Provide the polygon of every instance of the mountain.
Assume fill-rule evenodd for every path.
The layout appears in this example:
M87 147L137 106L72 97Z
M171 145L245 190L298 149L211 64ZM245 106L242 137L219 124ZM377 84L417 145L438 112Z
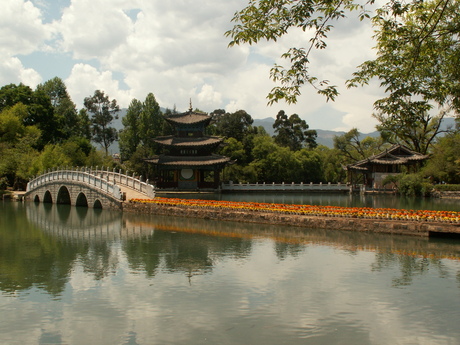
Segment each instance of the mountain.
M316 140L319 145L323 145L333 149L333 140L335 136L339 136L345 134L345 132L328 130L316 129L317 133L317 140ZM271 117L269 117L262 119L254 119L253 126L263 126L266 132L272 136L274 135L274 130L273 126L275 119ZM378 137L379 133L377 131L375 132L365 134L361 134L363 138L369 136L374 137Z
M333 148L333 140L335 136L339 136L345 134L345 132L328 130L316 129L317 133L317 140L316 140L319 145L323 145L330 148ZM263 119L254 119L253 126L257 127L262 126L269 135L274 136L274 130L273 126L275 119L271 117L268 117ZM119 114L119 118L113 121L112 126L119 130L123 128L122 121L121 119L126 115L127 109L121 109ZM442 128L447 129L455 126L455 118L445 118L443 121ZM380 135L378 131L375 131L370 133L362 133L360 138L364 138L368 136L374 137L378 137ZM110 146L109 151L111 153L118 153L119 149L118 142L116 142ZM160 110L165 111L165 109L163 108Z

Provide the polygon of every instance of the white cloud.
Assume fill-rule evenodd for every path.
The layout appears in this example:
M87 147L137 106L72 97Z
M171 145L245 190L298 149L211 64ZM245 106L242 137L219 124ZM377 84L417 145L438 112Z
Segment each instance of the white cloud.
M56 75L64 79L74 101L81 107L84 98L93 94L94 90L101 89L123 107L127 107L133 97L142 100L152 91L161 106L171 108L175 106L179 111L188 109L190 97L194 106L206 111L222 108L228 111L244 109L255 118L274 117L281 108L289 114L297 113L309 123L325 125L326 129L360 127L368 129L373 127L371 115L373 101L377 96L373 88L345 90L344 82L359 63L372 56L371 28L355 19L337 22L337 30L330 33L326 50L313 53L311 57L311 73L331 81L343 95L325 108L325 98L319 95L309 86L304 87L297 104L289 105L282 102L267 108L267 94L275 84L269 80L269 72L274 62L285 63L279 56L291 46L307 46L309 35L297 29L276 42L262 42L253 46L244 45L227 48L229 40L223 33L233 25L230 21L234 12L247 5L247 0L234 0L222 2L203 0L162 1L158 0L73 0L66 6L62 0L56 4L64 7L58 11L53 9L53 18L46 6L36 7L29 1L7 0L5 8L0 14L0 51L7 52L6 56L17 58L38 51L49 51L52 47L67 54L68 63L73 66L70 75ZM4 59L0 64L0 80L5 84L19 81L36 84L41 81L34 65L21 65L18 60ZM47 75L52 75L53 65L42 67L51 70ZM326 109L333 110L334 114L320 113ZM346 114L339 120L335 119L340 114ZM67 74L70 69L60 69Z
M3 0L0 14L0 54L3 56L11 56L19 54L29 54L40 48L44 44L46 40L51 38L52 34L52 30L49 25L43 24L40 10L33 5L30 1L14 0Z
M77 64L73 67L70 77L64 81L68 89L68 90L78 107L83 107L83 102L85 97L92 96L95 90L101 90L112 99L115 98L119 104L128 104L132 98L129 91L120 90L119 82L113 78L112 72L106 71L101 72L92 66L85 64Z
M15 84L22 83L31 87L34 88L40 83L42 82L41 76L34 70L30 68L25 68L19 59L15 57L7 57L0 62L0 84L3 85L14 83Z
M103 58L119 45L125 42L132 29L132 23L129 17L118 7L107 1L81 0L74 0L69 7L64 10L61 20L56 26L62 36L62 40L61 44L64 51L72 52L75 59L82 59Z

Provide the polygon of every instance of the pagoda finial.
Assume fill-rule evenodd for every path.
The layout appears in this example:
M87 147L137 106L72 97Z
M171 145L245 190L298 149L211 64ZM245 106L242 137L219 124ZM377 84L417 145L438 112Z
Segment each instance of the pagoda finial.
M191 113L193 110L191 98L190 99L189 112Z

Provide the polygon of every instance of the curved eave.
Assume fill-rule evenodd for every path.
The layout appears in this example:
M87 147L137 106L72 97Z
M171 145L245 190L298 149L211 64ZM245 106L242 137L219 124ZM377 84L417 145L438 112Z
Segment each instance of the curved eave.
M207 124L211 121L211 117L209 115L201 113L193 113L187 112L189 113L186 113L171 115L165 118L167 121L174 125L182 127L184 126L200 124L200 123Z
M180 138L173 136L168 136L166 137L159 137L154 139L154 143L155 142L161 145L170 147L187 148L196 148L210 146L218 146L224 139L217 137L211 137L189 138Z
M197 167L224 165L230 162L230 158L223 156L214 155L206 156L195 156L191 157L181 156L171 156L164 155L158 156L145 161L159 166L179 168L184 167L199 168Z

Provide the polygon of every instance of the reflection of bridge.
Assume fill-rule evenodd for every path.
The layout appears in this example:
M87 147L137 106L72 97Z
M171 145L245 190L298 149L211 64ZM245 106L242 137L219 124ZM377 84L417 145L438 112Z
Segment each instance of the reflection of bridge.
M84 168L79 169L67 169L50 171L35 178L28 183L25 197L33 200L37 202L43 202L81 206L96 208L120 208L122 204L123 200L128 200L136 198L153 198L155 195L155 188L147 182L149 181L144 182L139 178L113 171Z

